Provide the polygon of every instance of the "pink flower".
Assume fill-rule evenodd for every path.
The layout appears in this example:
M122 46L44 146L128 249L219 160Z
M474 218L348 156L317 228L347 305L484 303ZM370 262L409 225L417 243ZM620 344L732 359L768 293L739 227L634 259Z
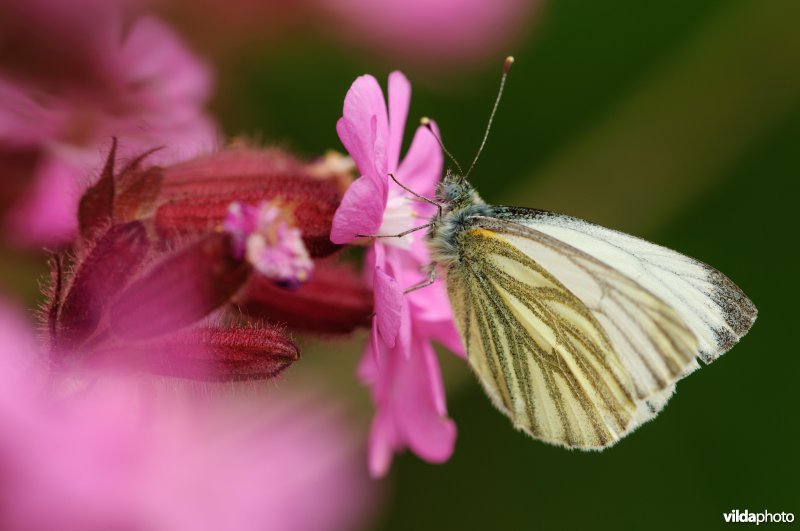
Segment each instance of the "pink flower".
M148 529L178 531L230 530L343 531L364 523L376 498L365 468L357 437L345 410L317 387L313 394L293 386L292 392L275 388L255 393L207 394L167 381L124 377L106 372L47 373L48 367L34 347L31 331L17 313L0 301L0 422L4 426L0 434L0 528L11 531L26 530Z
M228 215L223 224L224 229L231 234L234 240L234 252L238 259L244 258L261 274L279 283L295 287L309 279L313 266L310 256L303 243L301 232L298 228L290 227L279 207L268 202L264 202L258 207L233 201L229 208Z
M431 344L434 339L463 356L443 283L439 283L404 295L404 289L426 280L430 259L423 231L415 231L401 238L375 239L368 252L366 271L372 283L375 297L371 336L359 369L359 377L370 386L377 409L370 436L370 470L375 477L385 474L389 468L393 454L407 447L429 462L443 462L451 456L456 434L455 425L447 416L444 394L438 363ZM389 173L418 194L431 196L441 175L443 156L436 140L426 128L419 127L404 159L400 162L401 145L411 94L410 84L400 71L389 75L388 111L381 88L373 76L362 76L353 83L345 98L343 116L337 124L337 132L362 175L348 189L333 220L331 239L334 243L347 243L359 239L359 235L396 234L426 223L436 213L433 205L419 201L389 179Z
M316 0L332 14L326 17L327 27L338 31L346 38L368 46L371 52L377 51L394 57L441 68L443 64L452 67L454 63L471 63L503 54L521 32L538 2L529 0L389 0Z
M98 173L112 136L120 138L120 156L129 158L151 148L169 147L153 155L151 162L165 163L214 148L217 128L202 110L210 95L211 77L205 65L190 53L166 25L152 18L142 18L125 27L116 3L82 0L79 7L59 8L61 3L48 0L12 2L0 8L0 19L5 17L16 60L0 74L0 159L23 153L31 155L24 170L15 178L28 180L6 218L7 228L17 240L39 243L59 243L71 239L77 231L77 199Z

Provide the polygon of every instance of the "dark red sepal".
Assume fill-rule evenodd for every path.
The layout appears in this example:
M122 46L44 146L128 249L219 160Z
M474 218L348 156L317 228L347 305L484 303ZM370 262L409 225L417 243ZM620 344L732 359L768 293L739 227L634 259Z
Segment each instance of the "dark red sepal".
M117 140L115 136L112 140L112 144L99 180L83 194L79 203L78 217L81 236L87 237L104 225L108 224L112 220L115 194L115 162L117 146Z
M171 253L142 274L120 297L112 307L110 323L112 331L118 336L128 339L143 339L178 330L202 319L225 303L238 291L245 281L250 270L247 264L233 257L230 237L223 233L212 233L184 248Z
M74 274L58 311L56 322L54 343L61 348L73 348L81 343L95 331L103 316L109 302L119 294L127 282L137 271L147 255L149 245L145 228L141 222L135 221L124 224L112 226L97 241L94 246L75 266Z

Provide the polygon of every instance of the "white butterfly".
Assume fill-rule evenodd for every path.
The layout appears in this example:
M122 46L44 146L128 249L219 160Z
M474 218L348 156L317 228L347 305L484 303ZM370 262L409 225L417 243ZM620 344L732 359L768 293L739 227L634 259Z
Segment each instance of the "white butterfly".
M600 449L611 445L657 414L673 393L676 381L698 368L697 357L708 364L729 349L749 330L757 315L756 307L730 279L710 266L653 243L571 217L534 209L490 206L483 202L464 176L449 173L438 188L436 200L421 198L439 206L439 213L431 220L428 238L434 260L446 273L448 292L468 360L493 402L517 427L546 442L582 449ZM507 60L500 93L512 58Z
M454 175L444 181L438 198L444 210L430 234L434 259L447 269L447 285L456 320L471 365L493 402L517 427L544 441L577 448L596 449L609 446L655 415L671 397L676 381L699 367L697 357L708 363L732 347L749 329L757 314L753 304L732 281L711 267L666 248L571 217L533 209L488 206L480 202L469 184Z

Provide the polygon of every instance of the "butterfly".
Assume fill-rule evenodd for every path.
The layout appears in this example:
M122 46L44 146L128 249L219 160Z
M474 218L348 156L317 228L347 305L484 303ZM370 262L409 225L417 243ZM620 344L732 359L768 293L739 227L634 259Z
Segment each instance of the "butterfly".
M672 394L677 381L700 367L697 358L708 364L732 347L751 327L758 313L754 305L732 281L712 267L659 245L569 216L530 208L486 205L467 180L488 136L489 126L469 171L457 173L449 172L438 186L435 199L422 198L439 207L426 236L436 266L446 272L446 283L456 323L471 366L495 406L512 420L516 427L545 442L580 449L602 449L612 445L660 412ZM489 120L491 126L513 57L507 59L497 99Z

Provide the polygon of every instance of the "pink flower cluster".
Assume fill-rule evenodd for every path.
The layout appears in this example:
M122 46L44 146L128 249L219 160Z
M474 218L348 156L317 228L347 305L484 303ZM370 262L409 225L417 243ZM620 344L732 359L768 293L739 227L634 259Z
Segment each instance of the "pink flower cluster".
M357 42L372 52L379 52L398 60L439 69L444 65L453 66L473 64L481 60L495 57L507 50L513 40L519 37L530 15L541 3L537 0L337 0L318 0L323 8L330 12L336 23L330 25L345 39Z
M50 0L27 0L23 2L4 2L0 9L4 39L14 43L17 62L0 70L0 161L13 165L15 171L5 177L14 189L13 207L6 217L7 227L17 240L32 243L64 243L75 236L77 229L77 202L84 188L97 176L104 160L102 153L113 135L120 139L120 156L128 158L155 147L165 147L151 159L161 164L212 149L217 143L216 125L202 110L210 95L211 77L205 65L188 50L168 26L153 17L142 17L129 24L123 17L120 2L93 0L62 2Z
M429 462L444 462L452 454L456 433L455 425L447 416L442 379L432 340L463 356L463 348L455 328L447 295L442 282L408 293L403 291L426 280L431 262L423 231L414 231L402 237L377 238L371 241L366 259L368 280L373 286L375 301L371 335L358 372L361 379L370 386L377 409L370 435L370 471L377 476L386 474L394 453L407 447ZM367 235L387 235L398 234L426 223L435 214L435 206L421 201L390 180L390 174L410 189L423 196L432 196L442 173L443 155L436 139L426 127L419 127L405 157L400 161L402 140L411 97L411 85L401 72L392 72L388 85L388 108L378 81L370 75L359 77L352 85L345 98L342 118L336 123L339 137L353 159L361 175L348 189L333 220L331 239L334 243L352 243Z
M217 128L204 111L212 87L209 71L162 22L150 17L124 18L122 0L32 0L0 4L0 31L19 46L14 60L0 70L0 163L11 185L0 191L0 222L19 241L63 245L52 261L52 276L38 338L7 304L0 302L0 491L1 529L339 530L362 522L370 502L359 444L344 410L318 392L273 390L266 404L257 397L226 392L201 401L186 380L223 383L274 379L301 358L294 334L342 335L364 326L372 329L357 375L369 386L376 409L369 436L369 472L376 477L388 473L394 454L409 449L429 462L445 462L453 452L457 429L447 413L442 378L434 342L464 356L443 282L412 290L428 279L432 264L422 227L435 215L436 207L414 195L433 196L443 168L443 153L432 131L420 126L404 156L402 148L412 86L400 71L389 75L387 100L376 78L360 76L348 91L336 130L361 175L354 182L339 158L303 162L284 150L237 146L216 150ZM348 244L368 246L363 273L334 255Z
M148 529L179 531L258 531L266 529L282 531L344 531L364 522L374 501L357 434L342 406L320 389L273 389L264 400L254 396L199 393L188 388L107 372L51 374L24 319L7 304L0 300L0 422L4 428L0 434L0 528L11 531L33 530Z

